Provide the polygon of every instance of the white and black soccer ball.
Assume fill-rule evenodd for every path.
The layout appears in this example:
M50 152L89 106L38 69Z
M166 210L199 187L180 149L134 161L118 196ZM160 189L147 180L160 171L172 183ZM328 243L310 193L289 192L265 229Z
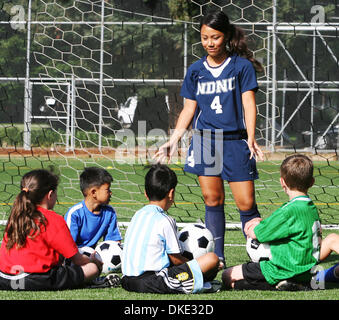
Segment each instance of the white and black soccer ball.
M92 247L87 246L79 248L79 253L87 256L90 257L91 254L95 251Z
M214 239L212 233L202 224L190 224L181 229L178 233L178 237L180 245L182 249L182 255L190 260L194 259L205 254L209 252L213 252L215 247Z
M257 240L256 239L248 238L246 243L246 247L247 253L250 258L253 262L258 262L266 260L270 260L272 257L270 247L271 246L267 243L261 243Z
M95 250L100 256L102 260L103 264L102 274L103 273L119 272L121 270L122 252L122 246L119 242L108 240L107 240L100 243L96 246Z
M86 246L84 247L79 248L79 253L87 256L90 257L93 252L94 254L95 250L92 247ZM99 261L103 261L102 260L99 254L96 251L95 255L95 258L99 260Z

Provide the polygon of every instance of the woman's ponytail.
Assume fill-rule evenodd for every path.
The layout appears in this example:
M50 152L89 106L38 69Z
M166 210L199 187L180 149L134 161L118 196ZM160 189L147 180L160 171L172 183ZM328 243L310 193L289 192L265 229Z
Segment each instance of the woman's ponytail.
M229 24L230 36L228 43L228 49L232 55L233 54L235 53L240 56L245 58L252 62L252 63L254 67L257 72L263 72L264 69L260 62L255 59L251 50L248 49L248 47L245 34L243 30L233 24Z

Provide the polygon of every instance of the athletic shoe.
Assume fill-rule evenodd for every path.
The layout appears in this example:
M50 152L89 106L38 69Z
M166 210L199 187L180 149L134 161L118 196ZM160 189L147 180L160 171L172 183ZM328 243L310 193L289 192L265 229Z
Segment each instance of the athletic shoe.
M295 282L288 280L284 280L282 281L281 281L275 286L276 290L281 291L307 291L311 290L310 287L304 284Z
M222 284L221 282L216 280L211 280L213 281L204 282L203 289L199 292L204 293L215 293L220 291L222 286Z
M88 287L89 288L106 288L119 287L121 283L121 279L120 279L119 275L112 273L105 276L99 277L94 280Z

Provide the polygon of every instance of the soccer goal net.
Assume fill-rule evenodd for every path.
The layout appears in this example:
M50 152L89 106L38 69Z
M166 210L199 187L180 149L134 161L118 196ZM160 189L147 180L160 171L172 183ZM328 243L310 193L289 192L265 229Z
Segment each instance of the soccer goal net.
M53 168L60 176L59 198L55 211L63 215L70 206L82 200L79 184L79 175L85 167L96 166L106 168L113 176L111 204L116 208L120 223L128 223L134 212L146 202L144 195L144 175L155 151L170 135L183 104L180 88L188 66L204 54L200 44L199 19L210 10L223 10L231 21L245 30L251 50L266 70L258 74L259 90L256 95L257 109L257 122L256 139L265 153L265 161L257 163L260 177L256 182L256 200L263 216L267 216L287 200L279 185L279 165L286 156L297 152L307 154L314 160L316 183L309 193L319 209L323 224L334 225L338 223L338 189L339 89L338 57L339 9L332 1L322 1L322 5L314 5L314 1L273 0L216 0L210 1L98 0L94 1L10 0L3 3L0 10L0 220L6 223L10 208L19 189L19 181L24 173L35 168ZM179 223L204 221L204 204L197 177L182 171L190 136L189 129L180 142L179 149L170 166L179 175L175 203L170 212ZM231 193L225 181L225 209L228 226L236 226L240 218Z

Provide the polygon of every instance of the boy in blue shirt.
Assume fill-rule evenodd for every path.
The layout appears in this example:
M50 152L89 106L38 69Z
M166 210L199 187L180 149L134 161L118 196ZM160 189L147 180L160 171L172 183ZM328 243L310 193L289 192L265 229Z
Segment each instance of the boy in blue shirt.
M115 210L109 204L110 198L112 193L110 187L113 180L112 176L104 169L96 167L89 167L84 169L80 176L80 188L84 196L84 200L71 207L65 215L65 219L74 240L79 248L87 246L94 248L100 239L116 241L120 242L122 238L117 223L117 218Z

